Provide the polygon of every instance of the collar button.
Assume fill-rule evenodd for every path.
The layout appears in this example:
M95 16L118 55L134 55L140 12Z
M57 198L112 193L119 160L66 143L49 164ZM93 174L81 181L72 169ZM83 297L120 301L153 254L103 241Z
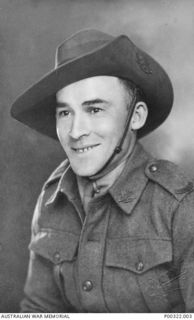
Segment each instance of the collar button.
M61 260L61 256L59 252L55 252L53 256L54 261L55 263L59 263Z

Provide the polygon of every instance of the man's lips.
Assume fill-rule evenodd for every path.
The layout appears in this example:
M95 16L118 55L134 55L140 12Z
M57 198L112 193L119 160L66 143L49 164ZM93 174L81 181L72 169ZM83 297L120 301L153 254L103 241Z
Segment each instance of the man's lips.
M84 153L89 151L93 149L98 146L100 145L98 144L94 144L92 145L88 145L81 147L77 148L79 147L71 147L72 150L77 153Z

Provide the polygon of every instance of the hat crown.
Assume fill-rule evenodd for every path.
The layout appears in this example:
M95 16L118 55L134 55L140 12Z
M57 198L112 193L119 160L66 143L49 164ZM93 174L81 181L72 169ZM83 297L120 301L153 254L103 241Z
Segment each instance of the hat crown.
M62 44L59 45L56 51L55 68L59 67L60 66L68 61L75 59L93 51L105 45L109 42L114 39L114 37L98 30L92 29L86 29L78 32L73 35L65 40Z

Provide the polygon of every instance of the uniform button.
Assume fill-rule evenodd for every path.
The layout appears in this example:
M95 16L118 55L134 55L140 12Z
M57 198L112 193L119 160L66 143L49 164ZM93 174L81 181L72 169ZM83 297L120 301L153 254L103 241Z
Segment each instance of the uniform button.
M140 262L136 264L136 270L140 272L141 271L144 269L144 265L143 262Z
M158 169L156 165L154 164L152 164L152 166L151 164L149 168L150 172L152 172L153 173L157 171Z
M53 256L54 260L57 264L58 261L59 263L61 259L60 253L59 252L55 252Z
M87 291L87 292L92 290L93 286L92 282L89 280L85 280L87 281L84 281L82 285L82 289L85 291Z

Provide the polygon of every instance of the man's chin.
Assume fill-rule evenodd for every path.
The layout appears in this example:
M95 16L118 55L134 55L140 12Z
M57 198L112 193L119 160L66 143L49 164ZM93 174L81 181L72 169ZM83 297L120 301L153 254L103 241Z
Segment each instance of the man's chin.
M94 175L101 169L99 168L88 168L85 166L81 167L83 166L79 166L79 167L71 165L71 167L75 174L79 176L85 177L89 177Z

